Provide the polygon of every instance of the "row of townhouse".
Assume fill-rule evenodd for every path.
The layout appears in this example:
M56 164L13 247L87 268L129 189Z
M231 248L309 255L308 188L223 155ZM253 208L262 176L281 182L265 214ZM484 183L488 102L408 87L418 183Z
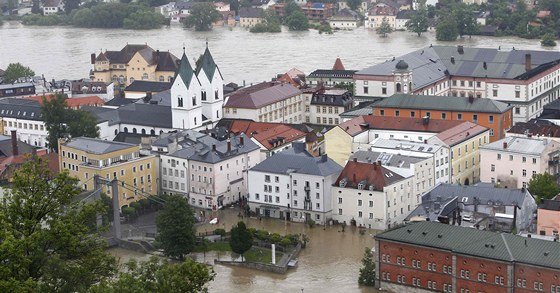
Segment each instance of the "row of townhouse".
M152 151L157 152L158 149L168 149L160 154L160 167L161 190L165 194L179 194L188 198L190 205L198 207L216 209L244 199L247 193L247 173L250 168L260 162L260 148L244 134L239 135L220 141L210 136L190 130L188 130L161 137L152 143Z
M557 99L560 93L560 53L549 51L521 50L500 48L473 48L460 45L456 47L450 46L432 46L420 49L399 57L358 71L354 75L356 100L370 101L376 98L387 98L395 93L482 98L500 101L513 107L513 122L525 122L538 116L543 111L543 106Z
M250 86L236 91L225 97L223 110L224 118L235 119L250 119L257 122L291 123L308 123L322 125L337 125L341 122L340 114L349 110L353 104L353 96L351 92L342 89L326 88L320 84L313 88L300 89L289 82L279 81L272 81Z

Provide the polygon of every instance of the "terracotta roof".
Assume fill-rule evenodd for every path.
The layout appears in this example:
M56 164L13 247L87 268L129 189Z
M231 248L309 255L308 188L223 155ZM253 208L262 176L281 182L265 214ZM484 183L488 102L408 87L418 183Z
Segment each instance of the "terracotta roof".
M293 97L301 94L301 91L297 88L290 84L282 82L264 82L259 84L237 90L230 95L227 100L224 107L253 109L257 109L267 105Z
M80 108L83 106L102 106L105 102L98 96L88 96L84 97L69 98L65 100L68 107L71 108L76 108L76 107ZM23 97L25 99L32 100L37 102L42 105L42 100L43 96L36 95L36 96ZM53 95L46 95L45 97L49 102L55 96Z
M364 163L355 161L351 161L348 161L346 165L335 182L335 186L341 186L341 181L345 182L344 187L358 189L358 184L362 184L364 190L383 191L383 188L406 178L389 170L383 166L376 163Z
M296 68L292 68L285 73L292 78L295 78L302 75L305 75L304 72Z
M288 126L280 124L274 127L261 132L255 133L252 137L254 138L266 148L270 150L282 145L288 144L295 140L299 139L306 136L306 133ZM247 135L251 136L250 134Z
M437 134L436 137L449 146L453 146L473 137L483 132L488 131L488 128L479 125L469 121L465 121L465 122Z
M332 70L345 70L345 68L340 58L337 58L333 66Z
M291 77L286 73L276 79L279 81L282 81L290 84L294 86L295 87L299 87L299 84Z
M20 155L7 157L0 160L0 174L3 174L11 166L15 166L15 170L20 165L24 163L28 160L29 153L25 154ZM59 173L58 154L54 152L48 153L47 149L37 151L37 156L42 157L48 160L48 167L51 172L55 175ZM7 175L11 177L11 174ZM9 179L8 177L4 179Z
M377 116L364 115L356 117L348 121L342 123L337 127L341 128L351 136L354 136L369 129L401 130L439 133L463 123L462 121L428 119L426 124L423 118L409 118L399 117Z
M529 135L537 137L541 136L552 137L560 137L560 126L551 123L544 120L535 120L537 121L523 122L518 122L506 132L511 133Z

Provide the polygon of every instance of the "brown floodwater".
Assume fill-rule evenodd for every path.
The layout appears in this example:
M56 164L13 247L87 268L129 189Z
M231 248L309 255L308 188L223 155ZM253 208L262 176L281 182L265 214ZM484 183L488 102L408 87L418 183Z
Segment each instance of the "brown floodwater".
M305 233L311 238L306 248L302 250L298 257L298 268L289 270L287 274L277 274L242 268L219 265L213 265L216 275L215 280L209 284L209 292L247 293L252 292L323 292L380 292L372 288L358 286L357 280L365 247L372 247L374 242L372 235L377 231L368 229L362 236L355 227L347 227L343 233L339 226L315 226L311 228L299 223L293 223L270 219L265 219L243 218L248 227L252 227L282 234ZM215 212L215 216L219 217L220 223L216 225L205 224L198 227L198 232L212 231L218 227L229 230L233 224L240 220L237 209L227 209L223 211ZM110 250L112 254L121 257L123 262L132 257L143 259L148 259L146 255L117 248ZM221 253L209 252L205 257L201 254L196 256L197 261L212 263L214 258L226 259L230 257L227 253Z

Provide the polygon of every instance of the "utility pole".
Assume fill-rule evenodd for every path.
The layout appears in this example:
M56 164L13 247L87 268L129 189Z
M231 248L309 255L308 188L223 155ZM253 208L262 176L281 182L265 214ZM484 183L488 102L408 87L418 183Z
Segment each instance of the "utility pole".
M122 239L121 225L120 220L120 209L118 193L118 181L116 178L110 181L97 175L94 175L94 186L96 191L101 184L111 185L112 193L113 215L113 223L115 234L115 238ZM100 193L100 189L98 192Z

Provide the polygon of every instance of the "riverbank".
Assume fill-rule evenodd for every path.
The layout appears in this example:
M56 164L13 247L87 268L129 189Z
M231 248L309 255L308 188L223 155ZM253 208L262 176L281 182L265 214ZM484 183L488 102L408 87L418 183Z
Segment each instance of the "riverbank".
M317 69L329 69L338 56L348 70L359 70L408 53L414 50L431 45L460 45L478 47L493 47L541 50L554 50L541 47L539 41L508 37L484 37L476 36L459 40L455 42L437 42L433 32L425 33L420 37L408 32L395 32L383 39L373 31L362 27L352 31L339 31L332 35L320 34L315 30L299 32L285 31L278 33L253 34L242 28L216 28L208 32L197 32L174 25L160 29L144 31L140 34L136 30L116 29L86 29L71 27L29 27L13 21L7 21L0 29L0 40L9 40L9 42L0 42L0 68L5 68L9 63L22 62L39 74L44 72L47 79L76 79L88 77L92 66L89 61L91 53L98 53L102 50L119 50L127 44L147 44L156 49L173 52L177 57L182 53L184 44L187 55L192 62L204 52L206 41L219 68L226 82L235 82L242 85L268 80L295 67L307 74ZM37 46L48 47L48 53L44 50L38 50Z

